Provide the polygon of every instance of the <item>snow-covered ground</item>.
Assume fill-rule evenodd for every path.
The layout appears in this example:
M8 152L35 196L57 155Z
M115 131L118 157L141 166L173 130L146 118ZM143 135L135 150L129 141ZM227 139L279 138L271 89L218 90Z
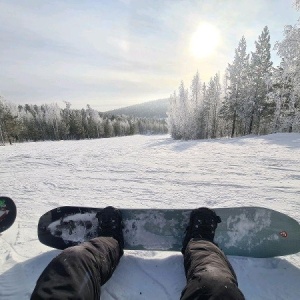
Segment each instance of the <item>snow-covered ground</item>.
M15 224L0 236L0 299L28 299L41 272L53 257L60 252L43 245L37 240L36 228L40 215L53 208L64 205L105 206L159 208L192 208L202 206L216 207L249 206L262 206L283 212L300 221L300 134L275 134L267 136L195 141L174 141L168 136L138 136L93 140L28 143L0 147L0 194L14 199L18 208L18 215ZM179 253L126 251L116 271L111 279L103 288L102 299L179 299L181 291L185 284L182 255ZM237 273L240 286L247 300L300 299L300 253L293 255L268 259L258 259L242 257L228 257Z

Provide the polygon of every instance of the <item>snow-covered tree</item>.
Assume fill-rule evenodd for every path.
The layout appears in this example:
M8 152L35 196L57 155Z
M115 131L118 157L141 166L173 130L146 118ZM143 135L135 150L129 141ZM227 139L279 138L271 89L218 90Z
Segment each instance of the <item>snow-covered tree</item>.
M221 100L220 98L221 94L221 88L220 79L217 73L213 78L211 78L209 82L207 87L204 92L203 99L203 108L202 115L204 116L204 120L205 125L204 130L204 134L205 138L214 138L217 136L218 122L219 109Z
M204 82L202 85L198 71L193 78L191 84L190 89L185 89L183 81L178 88L178 97L175 91L170 98L170 104L168 112L168 120L169 131L172 137L176 139L186 139L212 138L217 136L218 126L218 117L221 98L221 91L220 76L217 74L211 79L207 87Z
M90 105L87 105L86 113L87 123L87 129L90 137L93 138L99 138L103 136L104 134L104 132L103 119L100 117L99 112L95 111L97 110L92 109Z
M177 96L175 90L174 93L170 95L169 101L169 105L167 113L167 118L168 130L171 136L175 139L181 139L178 126L178 108L177 103L178 101Z
M246 41L243 35L238 46L235 50L235 55L232 64L229 64L227 70L227 89L221 112L224 119L230 121L232 125L231 130L231 135L232 137L236 134L237 130L237 124L239 121L240 127L237 134L244 134L244 130L246 126L247 122L247 116L249 116L249 107L248 103L249 97L249 55L246 51Z
M299 101L300 93L300 22L293 26L291 25L285 26L284 33L284 37L282 41L276 43L275 48L277 52L282 59L281 66L280 64L281 72L281 77L286 80L288 80L289 88L288 98L284 98L285 102L284 108L281 114L281 117L283 113L285 116L284 120L281 120L281 124L283 122L286 124L285 127L288 127L288 131L300 130L300 105ZM299 9L300 2L298 0L296 3Z
M200 123L201 111L203 108L202 86L198 70L193 79L191 83L191 84L189 96L190 96L189 102L190 102L189 108L190 132L190 138L193 139L199 138L200 134Z
M296 9L299 10L300 10L300 0L294 0L294 3L293 3Z
M182 81L179 87L178 94L178 102L179 106L178 113L178 121L179 133L182 139L189 139L190 129L190 124L189 120L190 116L189 111L189 104L188 91L185 87L184 83Z
M266 25L258 39L255 43L256 48L255 52L252 52L250 66L250 75L251 73L250 82L251 82L250 99L251 112L250 117L249 129L248 133L253 133L254 131L259 134L260 130L260 123L262 118L266 115L268 115L267 95L270 87L268 85L271 75L272 64L270 50L271 48L269 31Z
M178 89L178 96L175 91L174 93L170 98L170 104L168 112L168 124L170 132L172 137L176 139L189 139L191 132L190 127L191 129L190 114L190 106L188 94L188 90L186 88L182 80Z
M7 141L11 144L13 140L17 140L20 132L20 124L17 118L18 118L17 113L17 108L10 105L4 99L0 97L0 144L3 145L5 144L5 141Z

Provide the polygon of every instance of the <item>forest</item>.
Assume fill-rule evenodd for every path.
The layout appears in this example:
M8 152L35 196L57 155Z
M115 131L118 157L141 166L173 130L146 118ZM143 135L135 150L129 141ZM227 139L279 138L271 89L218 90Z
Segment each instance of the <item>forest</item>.
M188 89L182 81L179 87L170 97L170 107L168 113L168 125L171 136L175 139L202 139L222 137L227 136L232 137L253 134L257 135L281 132L300 132L300 29L299 23L294 26L286 26L284 30L284 37L282 41L276 43L274 47L281 60L279 66L274 67L271 58L270 34L266 25L255 43L255 51L247 54L247 46L245 36L241 38L235 51L234 59L228 66L222 80L219 73L212 77L208 83L202 82L197 71Z
M235 50L233 61L228 64L224 74L217 73L206 83L201 80L201 70L196 72L188 88L182 80L178 89L170 96L167 120L160 119L129 117L102 113L92 109L90 105L80 110L71 108L71 103L65 101L65 107L61 108L56 104L34 105L30 104L20 105L11 104L0 97L0 144L28 141L102 138L138 134L163 134L169 132L172 138L185 140L240 136L253 134L257 135L281 132L300 132L300 20L297 24L285 26L283 39L271 46L269 28L265 26L255 42L255 50L248 53L246 38L242 36ZM271 57L271 48L276 51L280 61L279 66L274 66ZM300 0L295 0L296 9L300 10Z
M60 108L57 104L43 105L40 106L27 104L23 105L14 105L0 98L0 144L29 141L61 140L103 138L139 134L150 134L167 133L167 125L165 119L158 119L136 118L124 116L118 116L109 114L101 113L93 109L88 104L86 109L77 110L71 108L71 103L67 102L64 109Z

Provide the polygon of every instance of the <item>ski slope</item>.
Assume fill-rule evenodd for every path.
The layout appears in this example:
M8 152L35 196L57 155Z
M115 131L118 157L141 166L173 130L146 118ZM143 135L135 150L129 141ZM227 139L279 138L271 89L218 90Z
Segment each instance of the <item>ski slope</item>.
M0 299L6 300L29 299L37 278L52 258L61 252L42 245L37 239L36 228L40 215L53 208L65 205L104 206L111 205L127 208L192 208L202 206L216 207L249 206L262 206L283 212L300 221L300 134L274 134L266 136L194 141L174 141L168 136L138 136L93 140L26 143L0 147L0 194L13 198L18 208L18 214L15 224L0 236ZM107 300L118 299L178 299L185 284L185 280L182 255L178 252L126 251L117 269L107 284L103 287L101 299ZM229 256L229 259L237 273L239 285L247 300L300 299L300 253L293 255L268 259L259 259Z

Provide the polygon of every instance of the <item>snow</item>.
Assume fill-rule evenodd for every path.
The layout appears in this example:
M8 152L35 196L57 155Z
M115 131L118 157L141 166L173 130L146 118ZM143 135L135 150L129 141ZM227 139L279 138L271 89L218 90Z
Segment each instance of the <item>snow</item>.
M52 208L68 205L101 206L111 205L127 208L192 208L202 206L215 207L264 206L287 214L300 222L300 134L276 134L258 137L250 136L241 138L192 141L174 141L168 136L138 136L93 140L27 143L10 146L0 147L0 184L1 194L15 199L19 214L14 225L0 235L0 299L29 299L38 277L47 264L60 252L41 244L37 239L36 229L39 217ZM101 299L178 299L185 284L182 254L178 252L126 251L112 277L103 288ZM300 253L294 255L265 259L228 256L238 276L239 285L248 300L267 299L300 299ZM254 224L244 224L249 227Z
M69 229L67 228L62 228L60 237L65 240L70 240L78 242L84 242L84 238L83 240L84 235L88 235L89 233L97 230L98 220L97 222L96 216L95 218L96 213L87 213L83 214L77 214L70 216L68 216L64 218L64 222L67 222L71 220L75 222L78 221L86 221L91 222L90 227L88 230L86 227L87 223L83 225L84 224L76 224L76 230L71 233ZM60 224L60 220L51 223L48 227L48 229L50 229L51 234L55 236L56 226Z

